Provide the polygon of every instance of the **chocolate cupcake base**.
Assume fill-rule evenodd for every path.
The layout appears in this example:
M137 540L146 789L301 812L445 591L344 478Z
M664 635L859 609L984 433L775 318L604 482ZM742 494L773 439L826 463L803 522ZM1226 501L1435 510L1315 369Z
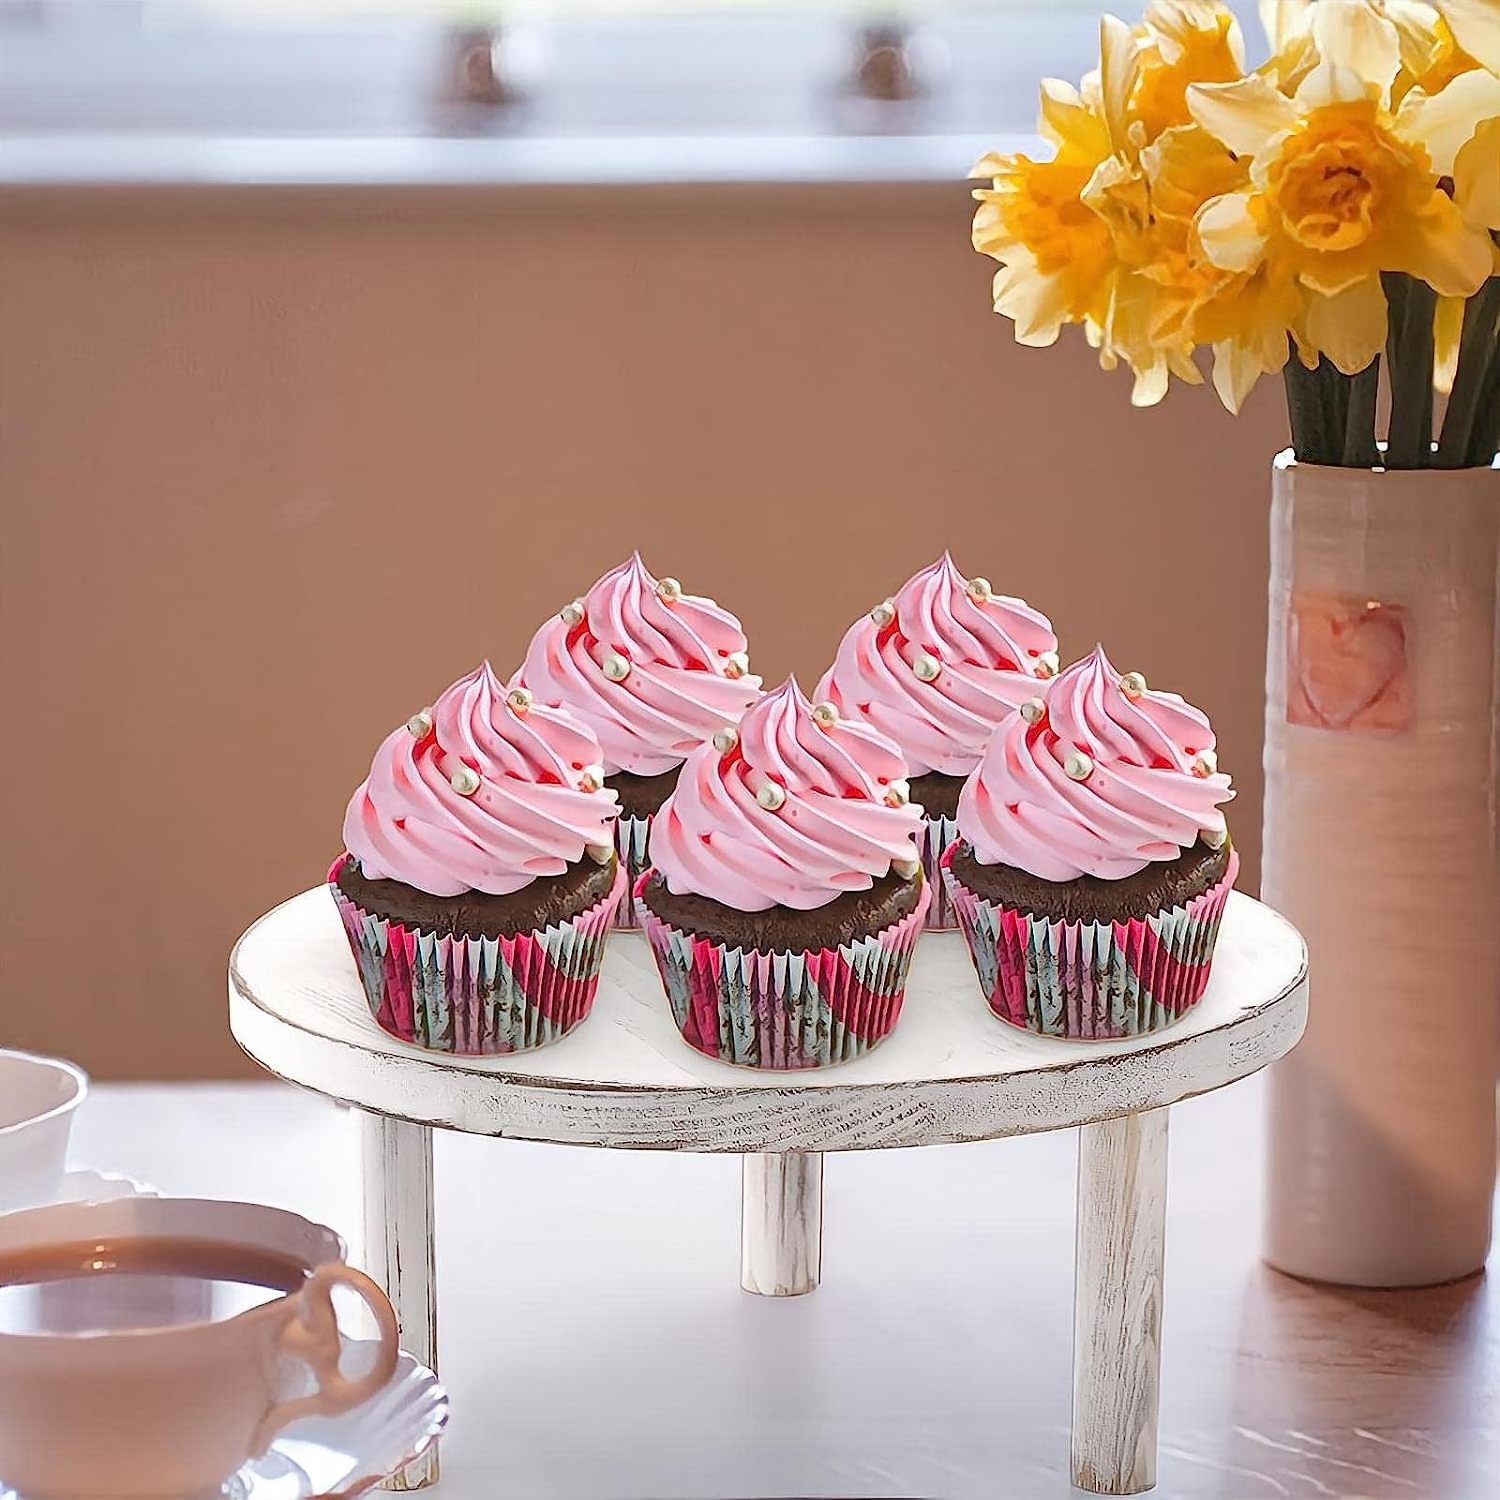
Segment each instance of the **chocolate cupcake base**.
M617 793L620 803L620 814L615 825L615 844L620 861L625 868L627 884L615 916L615 927L622 930L636 929L642 924L634 893L636 885L647 866L650 830L654 816L675 788L681 767L650 776L620 771L606 777L606 784Z
M956 819L958 799L966 777L937 772L929 772L909 779L910 799L921 806L929 819L943 818L951 820Z
M1147 884L1119 900L1111 915L1069 917L1005 903L992 893L1026 889L1008 882L1021 871L977 864L968 845L959 841L944 855L944 877L986 1001L1000 1019L1034 1033L1074 1040L1115 1039L1158 1031L1180 1019L1204 996L1223 910L1238 871L1238 856L1230 846L1211 853L1223 860L1191 859L1196 849L1152 875L1165 893L1197 887L1196 893L1139 915L1126 915L1125 904L1140 909ZM1074 911L1098 910L1102 894L1090 887L1075 891ZM1039 882L1058 891L1078 884ZM1096 882L1114 889L1127 882ZM967 883L972 875L985 890Z
M615 860L604 866L590 860L580 860L558 876L538 878L516 892L500 895L472 891L451 897L438 897L396 880L367 878L355 857L347 856L336 866L332 878L339 891L360 908L407 927L426 931L440 937L485 938L511 937L572 920L608 897L616 877Z
M888 928L914 910L921 898L924 883L921 877L906 879L891 873L862 891L845 892L824 905L807 911L778 907L756 912L745 912L696 894L673 895L660 873L652 870L642 887L641 899L661 921L720 945L764 953L831 949Z
M649 776L620 771L607 776L606 784L617 793L622 816L643 819L648 819L656 813L675 788L680 770L680 765L667 771Z
M537 927L486 933L478 929L503 926L484 902L512 900L471 895L445 900L415 893L438 907L421 912L432 922L417 921L417 910L363 905L389 885L400 893L413 889L398 882L366 881L351 856L342 855L329 872L329 882L375 1023L398 1039L433 1050L462 1055L496 1055L534 1048L560 1038L586 1018L593 1004L606 941L616 907L624 893L624 870L616 859L603 868L585 860L557 878L550 891L533 894L533 910L553 912ZM604 896L589 901L604 880ZM505 907L507 923L519 913Z
M922 807L925 818L920 844L921 862L932 893L925 924L927 930L954 930L957 926L940 866L942 856L958 835L956 818L958 797L964 783L964 777L935 772L928 772L909 780L910 800Z
M1228 867L1232 851L1228 843L1215 850L1199 842L1171 861L1154 861L1136 874L1115 881L1086 875L1067 882L1048 881L1011 866L981 864L967 841L958 841L949 864L953 877L990 903L1054 921L1104 923L1142 918L1187 903L1219 883Z
M756 932L754 925L736 929L734 918L763 921L762 940L789 936L797 919L821 917L827 931L829 906L810 912L736 913L702 897L672 897L656 872L647 870L636 887L639 906L672 1012L685 1041L707 1056L753 1069L788 1070L826 1066L860 1057L890 1034L900 1014L912 954L930 897L925 879L920 876L874 892L847 893L829 905L843 903L849 894L868 898L866 909L900 913L883 928L870 929L835 944L771 949L727 939L728 931ZM687 921L690 912L719 923L718 933L677 926L674 917Z

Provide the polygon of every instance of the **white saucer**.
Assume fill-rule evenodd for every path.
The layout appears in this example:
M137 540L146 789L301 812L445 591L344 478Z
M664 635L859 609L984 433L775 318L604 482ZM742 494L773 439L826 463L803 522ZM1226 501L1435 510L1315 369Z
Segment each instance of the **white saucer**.
M376 1396L343 1416L308 1418L290 1425L276 1440L269 1452L241 1471L222 1488L223 1500L344 1500L364 1493L423 1454L447 1424L449 1400L433 1372L403 1351L391 1380ZM373 1360L375 1344L345 1339L344 1370L355 1376ZM313 1389L309 1375L306 1391Z
M441 1432L448 1418L449 1402L434 1373L403 1351L391 1380L379 1393L355 1409L340 1416L307 1418L292 1424L280 1434L268 1452L239 1471L220 1488L218 1500L347 1500L360 1496L422 1455ZM343 1366L347 1374L356 1375L373 1360L374 1343L346 1339ZM24 1500L14 1490L2 1489L0 1500ZM312 1391L310 1373L305 1386L288 1392L292 1396Z
M57 1191L50 1202L61 1203L106 1201L133 1196L159 1196L158 1190L121 1174L103 1173L90 1169L69 1169L64 1174Z
M137 1196L160 1197L157 1189L121 1174L100 1172L92 1169L70 1169L65 1171L51 1195L38 1202L28 1202L0 1209L0 1214L24 1211L28 1209L61 1204L99 1202Z

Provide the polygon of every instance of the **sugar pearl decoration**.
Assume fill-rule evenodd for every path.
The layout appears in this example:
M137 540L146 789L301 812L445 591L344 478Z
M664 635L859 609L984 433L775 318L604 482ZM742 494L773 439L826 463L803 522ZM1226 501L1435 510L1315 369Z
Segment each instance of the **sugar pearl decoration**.
M420 741L433 731L433 722L430 712L425 709L411 716L406 723L406 728L416 740Z
M724 670L725 675L730 678L738 678L744 676L749 670L749 661L747 653L741 651L732 653L725 659Z
M917 875L921 868L920 862L916 860L893 860L891 867L893 873L904 879L913 879Z
M1082 751L1072 750L1067 755L1064 761L1064 769L1067 776L1076 781L1083 781L1089 778L1095 768L1092 758Z
M1210 849L1216 850L1222 848L1227 841L1228 837L1227 829L1205 829L1200 832L1201 842Z
M665 602L675 602L682 597L682 586L676 578L664 575L658 582L656 586L657 596Z
M1019 711L1026 723L1033 725L1038 724L1045 716L1046 710L1044 700L1039 697L1032 697L1022 702Z
M584 767L580 775L579 788L587 792L596 792L603 787L605 779L605 769L599 765L589 765Z
M895 617L894 607L892 601L886 600L876 605L870 612L870 618L877 627L883 628L891 624Z
M903 779L892 780L887 789L884 799L887 805L896 808L906 805L910 799L910 790L909 783Z
M814 720L823 728L829 728L838 722L839 716L837 708L832 702L823 701L812 705L811 714Z
M780 808L786 800L786 794L783 788L775 782L765 781L758 787L755 795L758 803L765 810L774 811Z
M938 659L926 653L918 653L912 664L912 671L919 681L932 682L938 677L941 671L941 664Z
M605 656L601 668L606 678L615 682L622 682L629 676L631 669L631 663L625 656L611 650Z
M1045 651L1038 656L1035 663L1035 675L1041 678L1051 678L1057 675L1060 664L1059 655L1054 651Z
M967 593L977 602L983 603L988 601L992 596L992 589L988 580L982 577L975 577L967 583Z
M474 769L465 764L461 764L449 775L450 784L455 792L464 797L474 796L480 786L480 776Z
M712 743L715 749L721 754L727 754L733 751L738 745L738 732L733 726L725 726L712 735Z
M510 690L507 695L507 705L518 715L525 715L531 708L533 704L533 696L526 688L518 686Z
M585 617L584 606L580 600L575 599L564 606L559 613L560 619L567 625L571 627L580 624Z
M1205 778L1212 776L1217 772L1218 766L1216 751L1210 748L1200 751L1195 755L1192 765L1192 771L1195 776Z
M585 847L588 855L595 863L602 865L608 865L615 854L615 848L609 844L591 844Z
M1134 671L1123 674L1120 680L1120 687L1126 697L1133 700L1138 699L1147 692L1147 683L1142 673Z

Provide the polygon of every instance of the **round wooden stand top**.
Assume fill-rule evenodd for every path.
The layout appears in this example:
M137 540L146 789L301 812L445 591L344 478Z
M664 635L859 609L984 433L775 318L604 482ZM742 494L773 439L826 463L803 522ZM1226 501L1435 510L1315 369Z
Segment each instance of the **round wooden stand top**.
M1207 995L1183 1021L1156 1035L1113 1042L1068 1042L1028 1035L995 1019L981 997L963 940L957 933L926 933L919 942L901 1021L893 1035L867 1056L835 1067L790 1074L745 1070L704 1057L680 1040L644 937L632 932L612 935L593 1013L573 1034L537 1051L490 1058L453 1058L388 1037L372 1020L331 895L321 886L276 907L244 933L230 956L230 1026L240 1046L267 1069L302 1086L379 1114L477 1134L592 1146L744 1153L888 1148L980 1140L1086 1124L1171 1103L1236 1081L1282 1056L1297 1042L1306 1020L1306 951L1298 932L1272 911L1238 892L1229 899Z

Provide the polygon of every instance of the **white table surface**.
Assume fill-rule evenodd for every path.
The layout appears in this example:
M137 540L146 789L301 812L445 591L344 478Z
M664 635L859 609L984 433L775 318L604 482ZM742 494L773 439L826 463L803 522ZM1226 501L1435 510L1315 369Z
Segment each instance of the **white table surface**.
M777 1301L738 1289L739 1162L731 1157L589 1150L437 1134L436 1151L443 1376L454 1401L437 1500L747 1500L751 1497L930 1497L945 1500L1040 1500L1072 1494L1067 1478L1075 1144L1072 1132L969 1145L828 1157L823 1286L809 1297ZM1158 1491L1165 1500L1253 1500L1257 1496L1490 1500L1500 1491L1500 1301L1482 1277L1427 1293L1347 1292L1298 1284L1257 1264L1262 1083L1257 1078L1173 1109ZM77 1121L72 1164L131 1173L171 1192L252 1198L289 1207L357 1235L358 1147L348 1112L281 1084L99 1085Z

